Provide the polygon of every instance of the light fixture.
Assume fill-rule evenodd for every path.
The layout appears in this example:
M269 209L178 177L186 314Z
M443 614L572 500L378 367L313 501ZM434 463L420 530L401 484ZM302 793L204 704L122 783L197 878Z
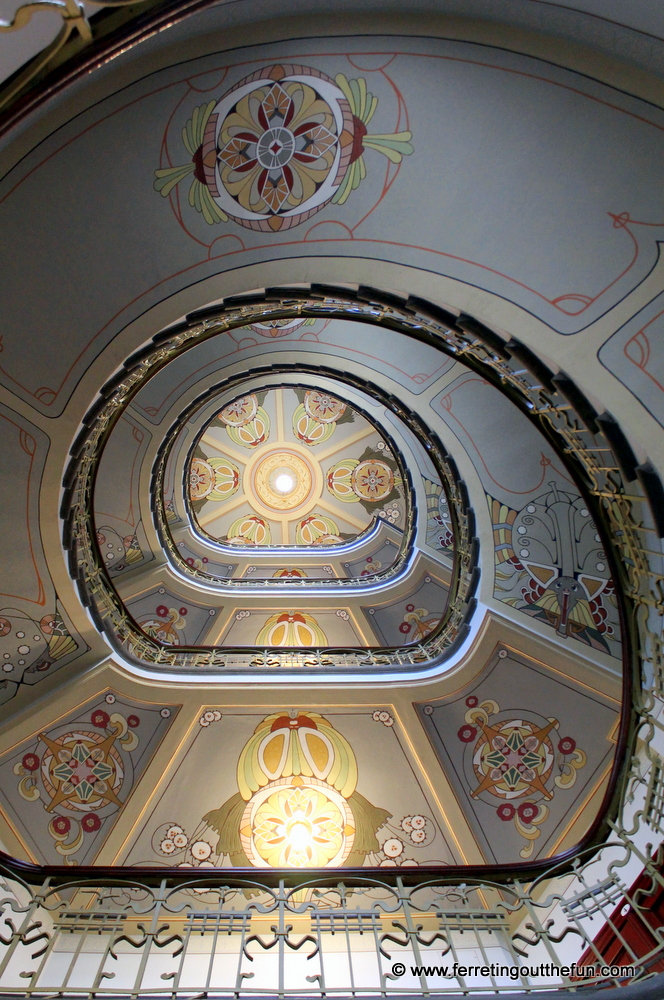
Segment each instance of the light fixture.
M295 851L304 851L310 845L313 833L310 824L296 816L296 822L290 824L287 831L287 835L291 845Z
M276 490L283 494L287 494L293 490L295 483L294 477L290 474L282 471L275 479L275 483L274 483Z

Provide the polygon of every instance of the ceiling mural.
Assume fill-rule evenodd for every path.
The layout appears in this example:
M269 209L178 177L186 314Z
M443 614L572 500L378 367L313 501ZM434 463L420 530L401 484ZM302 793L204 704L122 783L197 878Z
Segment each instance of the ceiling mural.
M620 666L632 651L619 613L629 605L609 508L577 485L565 452L584 407L563 402L566 369L592 409L611 408L642 463L648 444L638 437L639 404L664 427L664 308L658 264L663 231L664 110L592 77L504 47L408 34L309 37L246 45L239 25L230 50L191 34L185 52L161 61L159 37L125 67L121 88L110 73L58 102L57 118L34 119L0 155L1 300L0 393L35 421L0 405L0 453L5 551L0 583L0 815L8 840L37 862L216 869L399 867L525 862L552 857L580 840L597 814L618 754ZM608 482L620 449L598 430L593 451ZM392 704L371 700L388 678ZM551 437L536 429L545 407ZM234 329L216 332L224 309Z
M58 597L47 566L42 544L39 520L39 494L50 440L45 433L9 408L0 405L0 472L2 487L2 524L11 543L5 547L0 572L0 705L11 700L22 685L33 685L88 650L88 646L77 633Z
M585 502L563 464L544 437L517 408L510 405L504 396L480 377L468 372L454 379L431 404L467 449L485 488L493 527L495 572L494 598L553 629L559 638L574 640L621 659L621 633L615 586L601 537Z
M156 171L155 189L165 197L186 177L192 177L187 201L211 225L231 219L245 227L267 233L285 231L306 221L331 202L343 204L367 175L364 151L370 149L383 153L395 165L413 151L410 130L392 134L369 134L367 127L377 108L379 98L368 91L365 78L350 79L338 72L334 80L312 67L280 64L259 69L230 88L221 98L195 108L181 135L191 163L178 167L162 167Z
M578 494L559 490L553 482L548 490L517 511L488 495L494 533L495 583L494 595L505 603L534 618L552 626L559 637L572 638L617 657L621 657L621 631L616 592L600 537L584 501Z
M514 651L501 647L495 651L478 679L448 697L417 706L420 719L466 813L472 820L474 832L490 862L507 862L555 854L588 800L606 778L614 756L620 705L600 693ZM575 843L591 824L596 808L583 811L584 827L575 838Z
M599 361L620 380L659 423L664 426L664 296L658 295L650 303L609 338L598 352Z
M189 597L184 598L165 586L158 586L130 598L126 602L127 609L144 634L164 644L189 646L205 642L207 635L214 624L213 618L222 610L218 602L211 608Z
M381 604L377 602L369 607L363 607L364 614L383 645L388 646L410 645L421 641L434 631L443 616L449 600L449 583L440 578L433 577L429 566L429 572L420 576L407 592L396 599L392 598Z
M0 809L30 857L43 863L77 865L92 864L133 790L169 728L178 710L178 706L149 704L129 699L108 691L14 747L0 758Z
M349 405L327 392L285 386L243 396L223 407L202 432L188 466L189 502L196 526L211 538L231 545L264 548L272 545L309 546L339 545L352 541L369 528L378 516L403 529L406 519L406 496L398 466L387 441L366 418Z
M78 635L64 609L56 596L50 610L38 617L35 611L31 615L17 607L5 606L0 608L0 705L14 697L20 685L35 685L45 676L75 659L88 649L87 644Z
M655 265L661 233L661 184L653 183L653 172L662 161L662 110L590 78L514 52L437 38L375 38L368 45L363 38L298 40L209 55L154 72L87 108L22 155L0 184L1 265L5 327L0 379L7 388L50 417L61 413L86 368L127 324L172 293L226 270L230 253L233 266L329 252L330 239L338 256L367 256L447 276L505 298L566 335L582 331L638 287ZM68 275L91 270L103 276L92 291L71 302ZM430 197L431 163L451 163L442 178L441 197ZM137 180L128 186L112 167L119 149ZM447 94L438 130L426 127L439 93ZM54 255L48 249L64 231L72 236L66 254ZM168 171L156 180L173 211L157 193L145 198L156 171ZM467 225L468 217L485 219L481 230ZM210 226L203 211L211 218L239 220ZM35 249L32 234L37 227L44 236ZM76 206L68 205L68 192L78 191ZM508 227L513 236L507 249L503 235ZM47 334L39 317L52 317ZM447 158L453 147L458 170ZM515 147L528 152L515 160ZM84 164L96 163L93 177ZM99 231L109 234L102 247Z
M205 710L199 720L199 730L128 854L128 862L137 865L169 864L187 868L284 867L410 866L451 863L452 858L434 812L404 752L397 724L389 711L379 708L371 712L276 710L266 716ZM203 784L190 780L203 763L212 780Z
M121 477L103 480L97 506L132 511L133 484L150 474L156 515L142 496L136 512L156 520L161 550L155 558L168 561L159 576L135 563L131 574L116 574L118 596L146 638L166 646L335 648L399 647L419 644L435 631L447 613L454 560L452 513L436 463L410 427L408 410L397 416L369 395L370 386L334 383L342 392L290 383L263 384L256 377L240 395L220 394L215 386L193 404L197 411L175 424L156 464L151 449ZM111 431L107 470L122 450L134 456L137 437L130 430L137 417ZM429 505L428 519L417 513L410 494ZM278 595L276 582L292 587ZM341 592L340 583L362 584ZM303 582L297 595L291 585Z
M359 647L371 644L370 634L362 630L350 605L330 607L310 607L301 599L289 606L284 598L278 611L244 607L234 612L228 625L219 640L220 645L232 646L307 647ZM296 578L294 570L285 570L291 579ZM341 604L341 594L335 605Z

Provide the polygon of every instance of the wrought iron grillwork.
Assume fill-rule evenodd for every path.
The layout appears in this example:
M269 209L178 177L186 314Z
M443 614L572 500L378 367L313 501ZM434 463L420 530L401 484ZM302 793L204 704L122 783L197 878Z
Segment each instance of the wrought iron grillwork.
M596 983L618 985L628 978L622 966L634 966L635 978L645 978L664 966L664 882L661 851L653 848L662 840L663 764L656 750L661 743L664 676L661 629L664 561L656 516L651 516L636 468L622 468L588 403L582 419L541 364L536 375L488 331L462 318L424 315L422 303L382 304L368 292L353 305L347 292L280 292L277 305L261 307L274 315L343 315L391 323L456 355L510 395L567 457L590 502L625 600L623 624L627 636L625 706L621 743L626 752L621 773L613 776L613 805L587 845L549 862L485 869L359 869L353 872L242 872L235 870L198 872L195 882L186 871L117 870L100 872L52 872L30 867L29 878L48 877L36 892L18 878L18 865L9 865L8 894L2 942L6 952L0 984L9 994L102 996L117 993L165 996L409 994L538 991L558 986L576 992ZM88 486L81 472L93 451L88 430L81 436L70 474L71 539L84 529ZM231 302L223 320L191 317L191 327L169 332L162 360L193 336L213 335L220 322L246 323L253 306ZM97 936L99 961L82 987L73 985L81 959L100 925L108 930ZM64 955L60 981L47 982L43 948ZM300 653L303 662L336 661L337 651ZM378 661L378 654L351 653L364 670ZM127 982L103 978L126 961ZM489 968L487 976L458 973L458 965ZM99 406L113 409L117 396L114 382ZM596 975L576 976L572 962L594 967ZM125 377L129 381L144 370L146 354ZM440 970L457 962L457 974L446 979ZM11 978L19 968L29 974L15 986ZM222 650L219 659L231 664L234 651ZM83 567L94 575L97 566L92 558ZM80 914L100 914L86 923Z
M358 879L348 884L334 879L333 872L291 888L283 878L270 888L258 879L215 871L215 880L195 878L177 885L174 878L142 880L142 873L110 879L48 877L35 889L9 871L5 876L0 948L0 987L3 996L52 997L155 996L159 997L364 996L538 992L556 987L581 992L594 984L615 985L648 977L664 958L663 932L649 907L653 896L664 891L660 858L646 859L640 888L627 888L624 876L640 853L635 843L621 836L576 860L571 876L555 865L527 884L504 874L501 881L470 877L461 881L437 872L434 880L421 870L419 884L407 886L400 876ZM609 931L612 949L602 943Z

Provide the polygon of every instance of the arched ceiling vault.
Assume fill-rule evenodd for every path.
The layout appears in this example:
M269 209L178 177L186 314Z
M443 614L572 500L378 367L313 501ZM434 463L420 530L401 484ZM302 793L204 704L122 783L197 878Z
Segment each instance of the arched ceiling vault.
M575 49L576 66L553 58L557 43L545 34L509 47L483 23L445 37L374 19L369 33L341 35L302 20L295 35L284 21L219 39L220 7L163 31L25 118L22 134L3 138L0 210L4 319L0 382L6 538L0 612L0 836L11 853L39 863L262 868L536 863L601 833L630 729L629 699L639 638L631 598L645 590L642 550L661 553L663 441L660 227L663 117L657 79L640 75L635 93L611 84L626 76L619 62L604 67ZM325 848L275 848L269 826L285 795L335 814Z

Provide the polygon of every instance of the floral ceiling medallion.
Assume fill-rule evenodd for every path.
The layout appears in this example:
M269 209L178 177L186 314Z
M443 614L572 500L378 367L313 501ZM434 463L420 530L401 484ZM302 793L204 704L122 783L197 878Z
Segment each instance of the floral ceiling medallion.
M292 450L278 449L267 454L254 468L253 476L255 492L261 503L276 511L293 511L301 507L311 496L315 483L314 471L307 460Z
M522 858L530 858L534 849L534 843L540 836L540 827L549 817L549 803L553 800L557 789L569 789L576 783L577 773L587 762L586 754L572 737L555 735L560 725L558 719L535 717L530 713L501 714L498 703L488 698L480 703L475 695L466 698L465 724L457 732L458 739L467 747L467 775L472 775L471 798L494 803L499 800L496 810L498 818L505 822L513 821L518 832L527 842L520 852Z
M369 135L367 127L376 110L379 99L367 91L365 79L349 80L341 73L333 80L314 68L289 65L271 65L243 79L216 101L195 108L183 131L183 142L192 159L187 165L156 169L155 189L166 198L181 181L193 174L188 201L211 224L232 220L250 229L267 232L285 231L304 222L330 202L343 204L367 174L363 154L367 147L382 153L395 165L413 151L408 131L391 134Z

